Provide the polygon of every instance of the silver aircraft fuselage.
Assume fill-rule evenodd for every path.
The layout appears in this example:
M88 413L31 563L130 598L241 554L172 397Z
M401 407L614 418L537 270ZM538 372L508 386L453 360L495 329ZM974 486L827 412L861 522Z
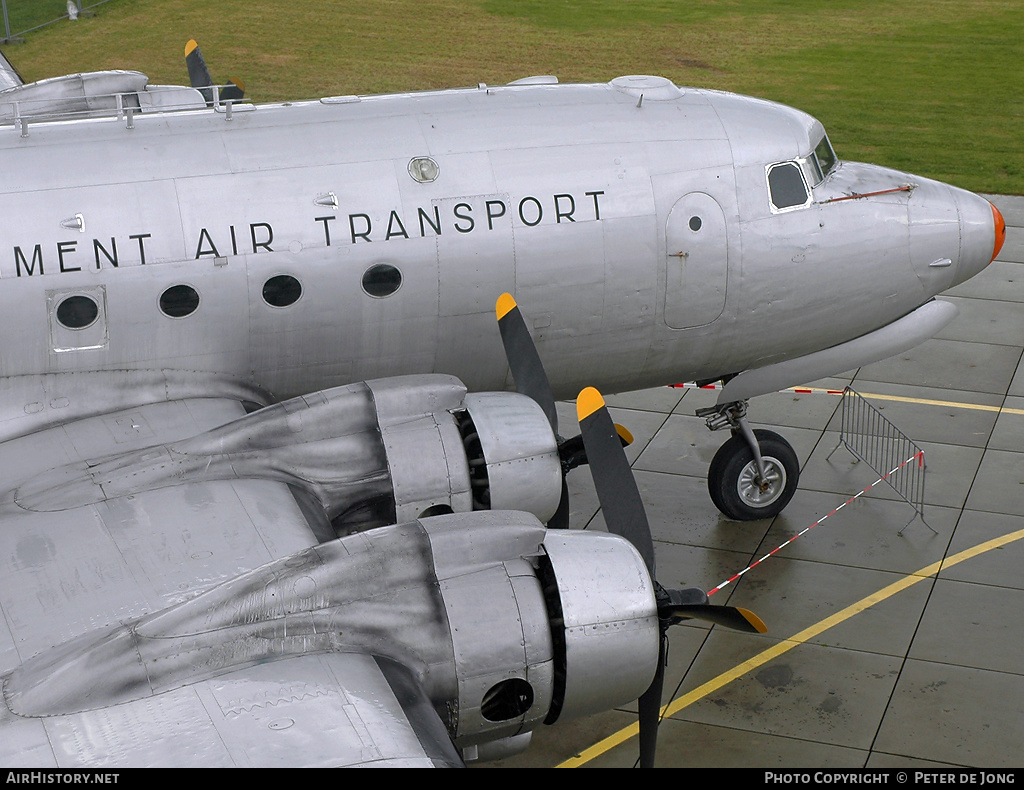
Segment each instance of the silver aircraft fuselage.
M957 310L933 296L985 268L1003 240L1000 215L981 197L915 176L837 160L821 124L801 112L760 100L678 87L659 77L626 77L607 84L562 86L540 77L507 86L260 106L223 103L192 41L185 52L196 89L153 86L138 72L96 72L0 89L0 467L6 471L0 505L0 761L30 765L451 765L519 752L539 725L640 700L642 763L652 765L668 625L690 617L762 634L766 627L752 612L710 605L702 589L666 590L656 583L653 538L617 432L596 390L576 400L581 437L561 439L554 400L589 384L611 391L695 378L727 380L708 425L735 429L709 467L709 494L724 515L739 522L779 513L796 490L799 461L782 437L746 423L746 398L876 360L932 336ZM569 529L567 470L589 463L610 533Z
M507 387L507 367L492 315L496 296L511 291L523 306L557 395L573 395L583 383L610 391L732 374L834 347L884 327L976 273L991 261L999 225L988 202L963 190L884 168L832 160L821 123L802 112L762 100L676 86L661 78L635 77L594 85L525 84L419 93L53 121L40 118L0 129L0 305L5 338L0 346L0 378L62 373L176 371L214 386L250 385L278 399L361 379L437 371L458 375L473 390ZM298 299L282 307L267 302L269 281L302 289ZM161 298L175 285L186 298L178 311ZM96 305L75 317L76 295Z

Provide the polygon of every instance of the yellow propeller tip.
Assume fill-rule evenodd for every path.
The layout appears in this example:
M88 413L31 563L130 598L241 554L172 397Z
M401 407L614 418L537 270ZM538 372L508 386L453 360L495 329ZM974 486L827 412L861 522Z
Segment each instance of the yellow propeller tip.
M630 431L620 424L615 423L614 425L617 433L622 440L624 441L626 446L632 445L634 438Z
M747 609L737 608L740 613L757 632L762 634L767 632L767 627L763 621L755 614Z
M592 387L587 387L579 393L577 400L577 410L578 420L582 422L586 418L595 412L604 407L605 402L598 390Z
M185 56L187 57L194 50L198 47L197 43L194 39L190 39L185 46Z
M498 299L496 303L496 314L499 321L513 309L517 307L515 299L508 293L503 293Z

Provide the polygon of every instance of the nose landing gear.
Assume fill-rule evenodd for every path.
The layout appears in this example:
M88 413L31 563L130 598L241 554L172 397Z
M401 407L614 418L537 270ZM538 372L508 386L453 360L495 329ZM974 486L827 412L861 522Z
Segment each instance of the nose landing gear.
M748 521L773 517L783 510L796 491L799 475L799 463L793 447L777 433L764 429L751 430L746 418L746 401L738 401L698 410L697 416L704 417L711 431L729 427L733 436L721 446L713 458L708 474L708 485L711 499L721 512L734 521Z

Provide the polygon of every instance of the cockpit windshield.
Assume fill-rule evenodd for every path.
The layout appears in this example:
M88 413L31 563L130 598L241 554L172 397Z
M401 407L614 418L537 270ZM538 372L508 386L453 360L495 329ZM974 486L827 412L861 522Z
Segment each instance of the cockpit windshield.
M800 208L811 204L814 199L811 191L825 181L837 168L839 163L827 135L822 134L815 146L806 156L790 161L773 163L766 166L769 195L772 211L776 213Z
M838 164L836 156L826 135L823 135L811 153L806 157L799 160L807 180L811 187L815 187L822 183L834 170Z
M823 135L814 150L814 156L817 161L820 170L822 174L822 179L826 178L835 168L837 164L837 159L827 135Z

